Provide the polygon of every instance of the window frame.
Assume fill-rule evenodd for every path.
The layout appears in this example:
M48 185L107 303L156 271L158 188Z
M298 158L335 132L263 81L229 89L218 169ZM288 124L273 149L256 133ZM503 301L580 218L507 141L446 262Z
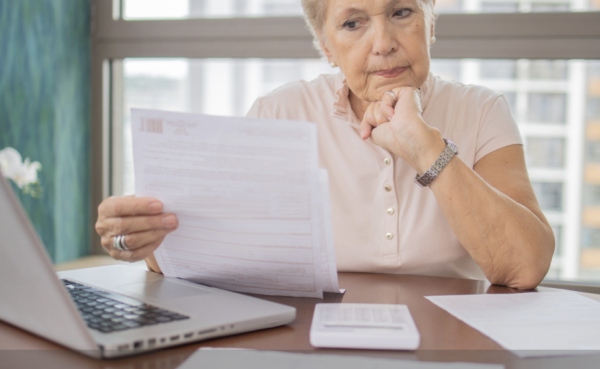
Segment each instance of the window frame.
M115 133L123 122L118 109L122 97L110 94L122 83L122 59L131 57L152 58L319 58L319 53L313 48L313 39L302 17L231 18L219 19L206 18L165 20L122 20L122 0L93 0L91 19L92 57L92 98L91 135L92 163L91 167L92 191L90 199L93 211L91 218L95 223L97 206L112 193L111 164L120 154L117 149L121 138ZM431 50L431 58L466 59L600 59L600 12L566 12L562 13L440 14L436 23L436 41ZM583 176L583 148L581 153L574 152L564 166L570 168L567 176ZM581 204L569 208L564 215L580 225L578 229L571 229L569 237L581 238ZM91 231L92 254L105 253L97 235ZM579 251L564 255L570 265L579 260ZM569 135L583 136L583 124L570 130ZM582 195L580 191L571 191L574 195L564 200L564 203L581 202L574 197ZM567 274L573 275L578 270L570 270Z

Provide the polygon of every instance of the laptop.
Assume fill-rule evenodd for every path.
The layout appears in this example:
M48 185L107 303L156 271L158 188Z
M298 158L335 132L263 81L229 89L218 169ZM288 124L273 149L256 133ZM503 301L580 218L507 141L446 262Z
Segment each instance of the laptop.
M171 278L136 267L120 265L83 269L56 273L42 243L7 181L0 174L0 280L0 319L71 349L96 358L110 358L131 355L177 345L288 324L295 319L296 309L291 307L211 287Z

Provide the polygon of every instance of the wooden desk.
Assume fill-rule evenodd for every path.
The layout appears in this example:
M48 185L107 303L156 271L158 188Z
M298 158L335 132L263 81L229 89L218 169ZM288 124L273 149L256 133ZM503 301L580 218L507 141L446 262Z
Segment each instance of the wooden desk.
M424 296L435 295L496 293L518 293L518 291L504 287L493 286L481 281L447 278L395 275L347 273L339 273L340 286L347 289L345 295L326 294L323 300L317 299L259 296L265 299L296 307L297 315L295 322L286 326L217 339L124 359L105 361L94 360L67 350L50 342L4 323L0 323L0 368L31 368L35 367L56 368L175 368L198 348L203 346L218 347L231 347L266 350L280 350L297 352L354 355L428 361L458 361L505 364L507 368L600 368L600 353L582 356L532 359L520 359L502 348L498 344L428 301ZM309 331L315 304L322 302L365 303L407 304L421 335L421 344L416 352L404 351L336 350L313 348L309 342Z

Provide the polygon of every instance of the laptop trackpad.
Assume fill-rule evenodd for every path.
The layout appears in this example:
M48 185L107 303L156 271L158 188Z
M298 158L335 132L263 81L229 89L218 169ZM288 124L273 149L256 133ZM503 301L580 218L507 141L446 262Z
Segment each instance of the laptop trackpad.
M212 292L199 286L198 287L185 285L176 281L172 281L168 279L165 278L149 282L125 285L119 286L119 288L141 295L152 298L162 300L170 300L210 293Z

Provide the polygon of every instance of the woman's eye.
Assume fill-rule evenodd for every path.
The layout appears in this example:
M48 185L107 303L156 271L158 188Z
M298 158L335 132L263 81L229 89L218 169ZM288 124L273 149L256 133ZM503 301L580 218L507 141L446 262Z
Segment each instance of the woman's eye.
M348 21L343 24L344 28L353 29L357 28L358 26L358 21Z
M398 10L395 14L394 12L394 16L403 17L405 17L409 15L411 11L410 9L400 9L402 10Z

